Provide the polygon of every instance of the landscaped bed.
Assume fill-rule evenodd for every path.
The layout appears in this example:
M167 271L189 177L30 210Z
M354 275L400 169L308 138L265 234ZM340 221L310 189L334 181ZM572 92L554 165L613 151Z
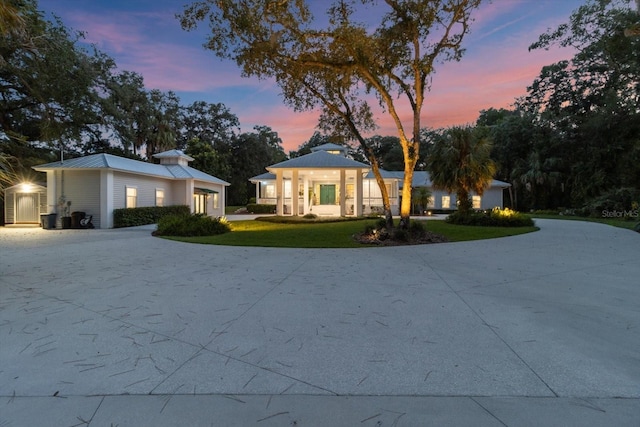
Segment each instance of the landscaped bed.
M169 239L193 243L238 246L281 247L304 248L349 248L368 247L384 245L413 244L430 243L426 240L417 242L366 242L360 237L366 228L376 228L380 219L364 219L336 221L321 221L305 220L287 221L287 216L281 221L271 216L267 221L255 220L237 221L229 222L232 232L213 236L193 237L165 237ZM445 241L454 242L458 241L488 239L509 236L536 231L538 227L496 227L464 226L448 224L440 220L429 220L417 219L423 224L426 231L442 237L437 239L438 242Z

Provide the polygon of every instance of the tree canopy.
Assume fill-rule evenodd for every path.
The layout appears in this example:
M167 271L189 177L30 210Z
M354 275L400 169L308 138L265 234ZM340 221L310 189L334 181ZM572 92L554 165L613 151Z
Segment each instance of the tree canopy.
M572 58L545 66L528 89L528 94L517 101L517 107L526 121L531 121L526 132L530 135L535 134L535 140L531 141L525 161L510 168L514 179L526 185L532 208L567 206L581 207L591 200L626 187L640 189L640 114L637 106L640 95L640 38L626 36L625 31L640 20L634 3L629 0L590 0L573 12L568 22L540 36L530 49L547 49L555 45L572 47L576 53Z

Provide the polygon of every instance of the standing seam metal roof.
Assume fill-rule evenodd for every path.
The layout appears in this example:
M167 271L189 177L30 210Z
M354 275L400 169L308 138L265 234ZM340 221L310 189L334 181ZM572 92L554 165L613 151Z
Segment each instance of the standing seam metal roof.
M340 168L363 169L370 169L369 165L346 158L339 155L329 153L325 151L315 151L315 152L281 162L267 167L267 170L275 169L296 168L314 169L327 168Z
M109 169L138 174L150 175L164 178L175 179L188 179L190 178L217 184L230 185L229 183L218 178L188 166L176 165L159 165L121 157L105 153L101 153L72 159L34 166L35 170L42 171L60 169Z

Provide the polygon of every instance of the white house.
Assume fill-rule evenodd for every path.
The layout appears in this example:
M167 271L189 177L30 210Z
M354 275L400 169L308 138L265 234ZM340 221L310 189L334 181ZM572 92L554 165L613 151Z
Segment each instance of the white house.
M70 211L80 211L93 216L92 222L96 228L113 228L113 209L155 206L184 205L190 206L192 212L206 214L210 216L223 216L225 212L225 191L229 183L188 166L192 158L177 150L170 150L152 156L160 160L160 164L154 164L102 153L32 167L37 171L46 172L47 178L46 198L47 202L47 213L57 213L59 223L61 214L58 202L62 196L71 203Z
M369 165L346 158L346 148L335 144L326 144L313 148L311 153L275 164L267 167L267 173L251 178L251 182L256 184L257 204L276 204L276 214L281 215L303 215L311 213L321 216L363 216L371 206L382 206L380 191L375 181L365 180L365 175L370 169ZM389 179L387 185L392 194L397 198L397 179Z
M268 172L254 177L249 180L256 185L257 203L276 205L276 213L280 215L302 215L311 213L322 216L361 216L373 211L382 212L382 201L381 192L369 165L348 159L346 147L334 144L326 144L312 148L312 153L278 163L267 167ZM432 194L428 209L456 210L456 195L433 189L428 172L414 171L412 188L426 187ZM472 194L474 209L490 209L497 206L503 208L503 190L511 185L494 179L482 196ZM390 198L392 214L398 215L401 195L403 172L380 170Z

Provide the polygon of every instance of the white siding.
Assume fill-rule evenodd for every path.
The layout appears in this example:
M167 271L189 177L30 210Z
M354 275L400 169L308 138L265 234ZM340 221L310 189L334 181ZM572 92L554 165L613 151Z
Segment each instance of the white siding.
M52 202L57 205L59 197L64 193L66 200L71 201L70 212L81 211L93 216L92 222L96 228L100 228L100 171L96 170L64 170L64 184L61 170L56 172L56 200ZM62 212L59 206L57 208L58 218L57 216L58 226L61 226L61 220Z
M485 210L490 209L497 207L503 208L503 188L493 187L486 190L482 195L481 208Z
M170 181L159 178L150 177L118 172L114 172L114 199L113 203L114 209L126 208L126 192L125 188L128 186L137 188L137 200L136 207L148 207L155 206L155 193L156 189L160 188L165 190L165 205L176 204L169 202L173 200L172 191L172 186Z
M11 224L15 223L15 201L16 193L8 191L5 194L5 198L4 202L5 208L5 216L4 220L5 224Z

